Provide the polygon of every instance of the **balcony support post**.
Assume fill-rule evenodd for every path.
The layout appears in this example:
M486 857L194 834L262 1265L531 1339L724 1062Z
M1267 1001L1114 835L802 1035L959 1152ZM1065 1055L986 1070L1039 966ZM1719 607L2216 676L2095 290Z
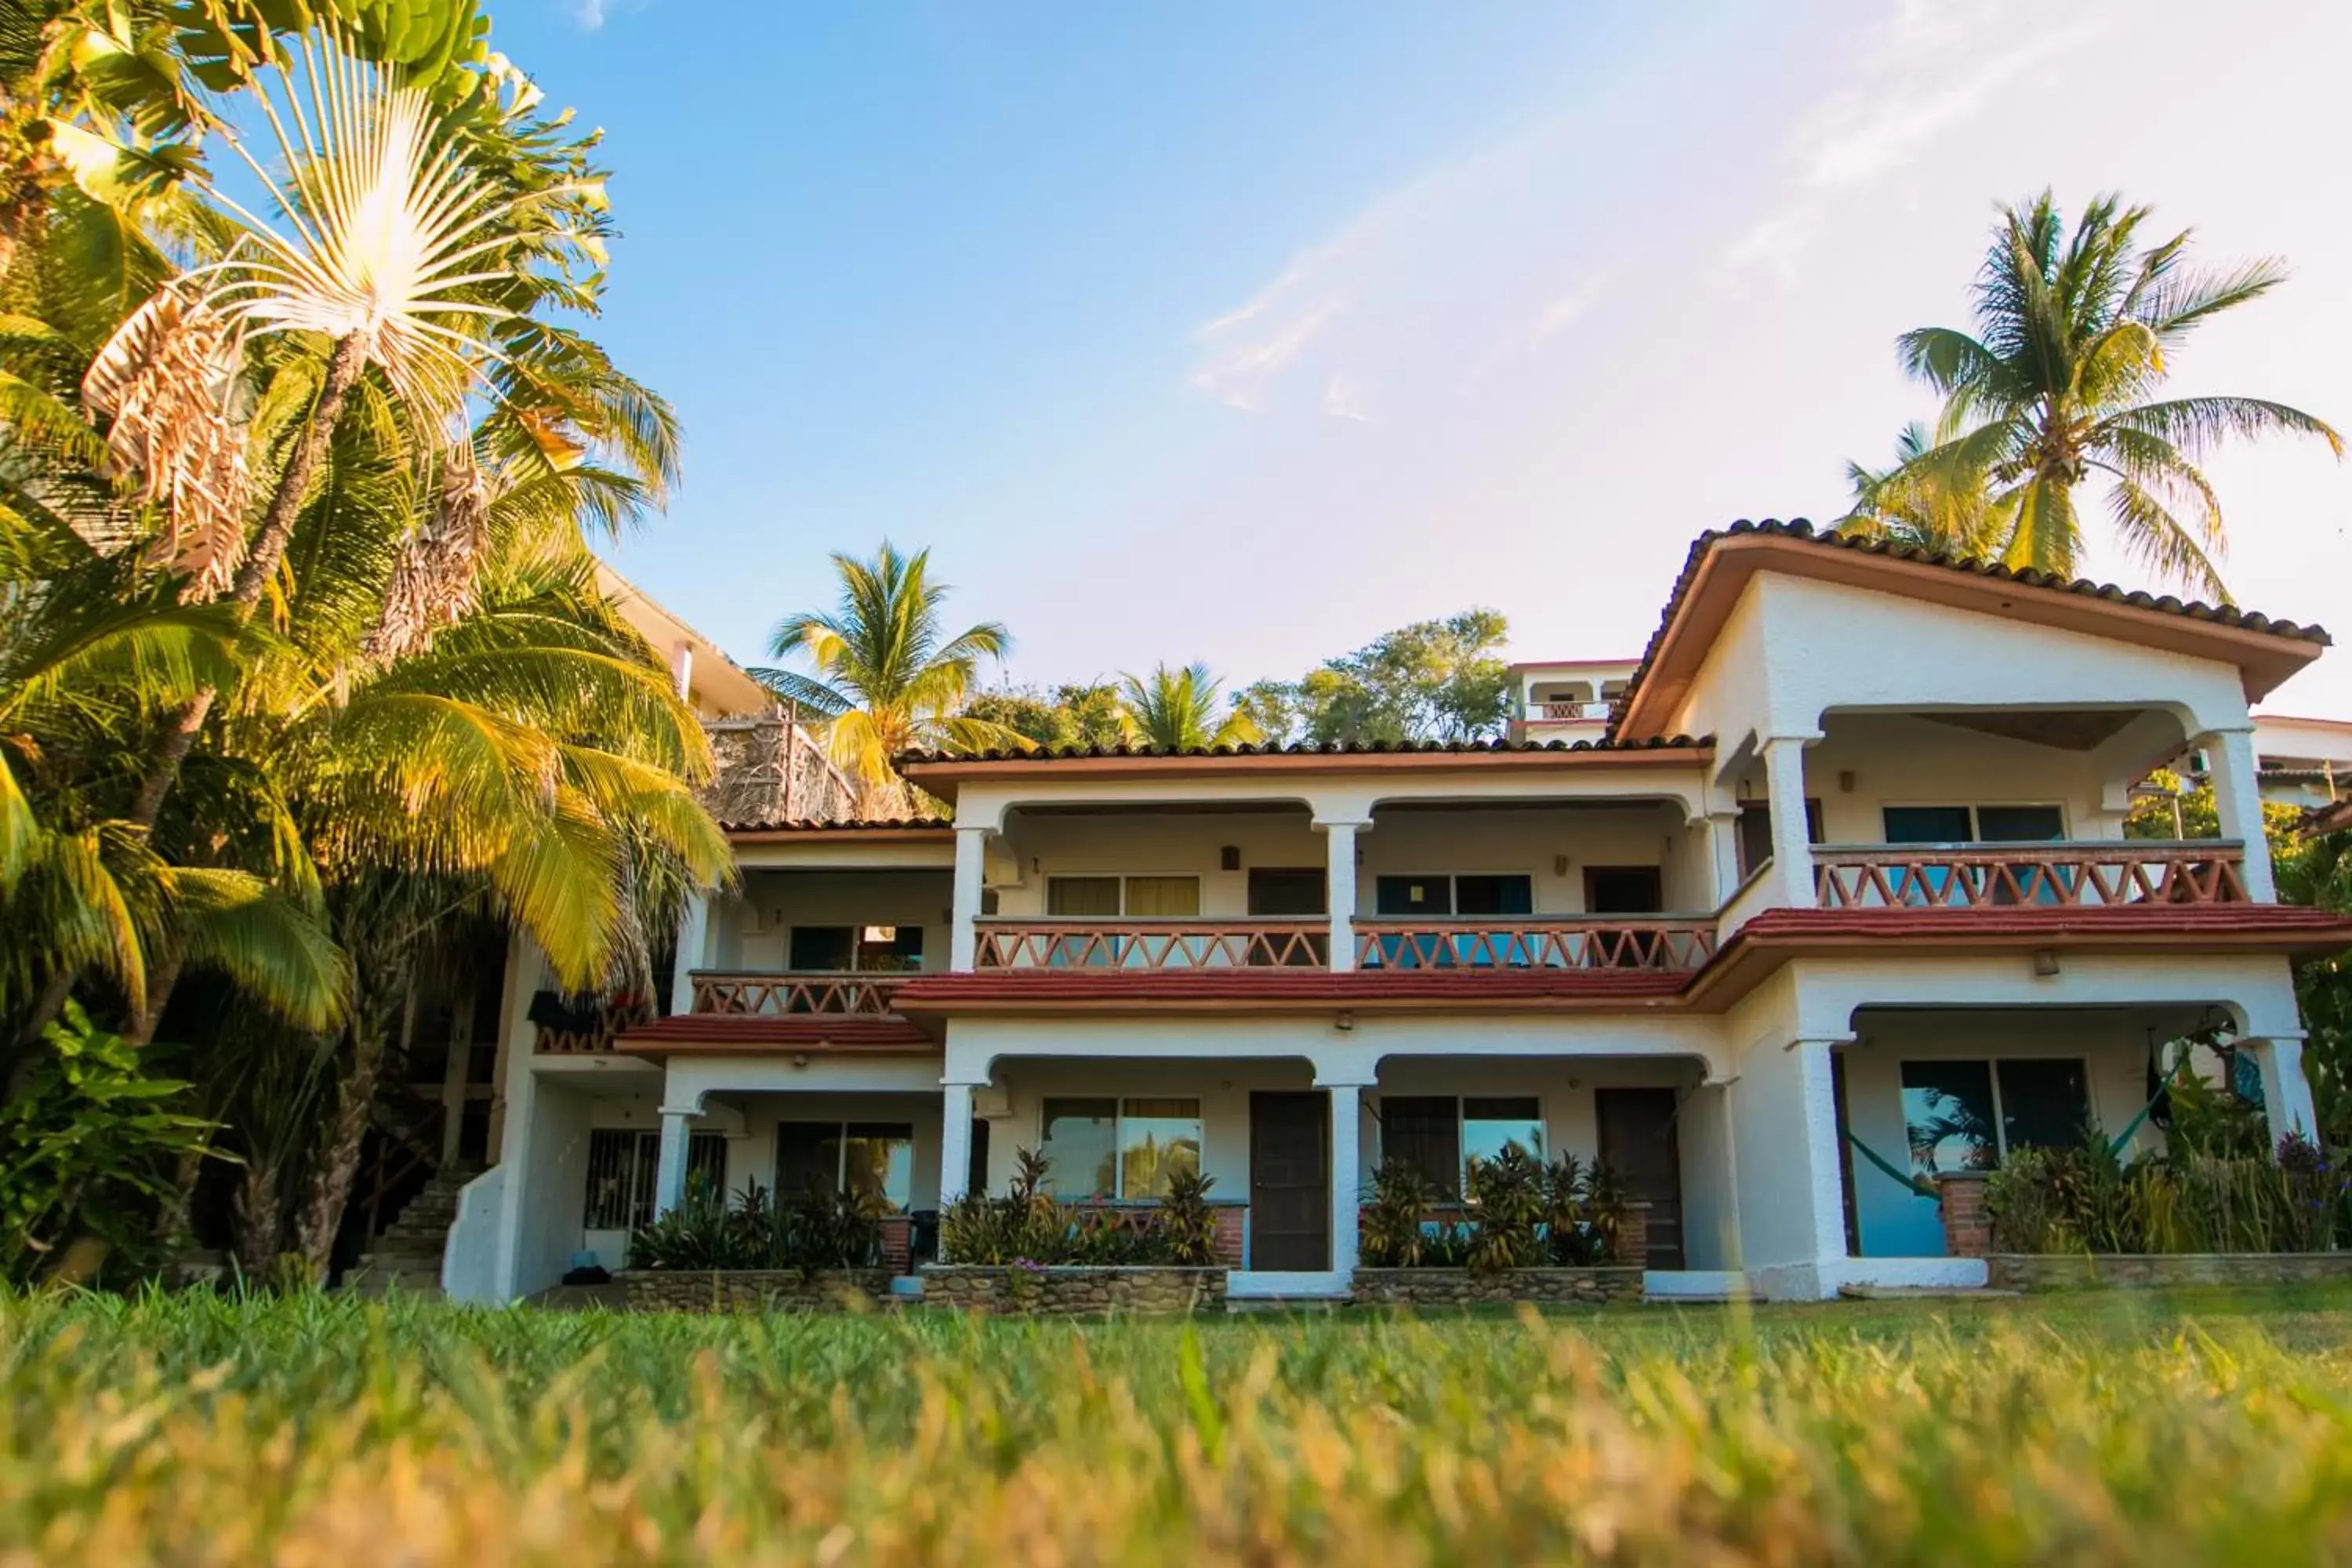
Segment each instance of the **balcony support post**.
M707 891L695 891L686 898L676 947L667 1014L673 1016L683 1016L694 1011L693 971L709 966L710 897Z
M976 923L983 903L985 851L987 827L959 825L955 830L955 851L951 910L950 971L958 973L971 973L976 965L977 938Z
M2268 1129L2273 1157L2279 1142L2293 1132L2315 1141L2317 1121L2310 1085L2302 1067L2303 1036L2278 1032L2265 1038L2244 1040L2241 1046L2252 1053L2260 1072Z
M2210 731L2196 743L2206 750L2221 837L2240 840L2244 851L2240 875L2251 901L2272 904L2277 898L2265 830L2252 730Z
M1774 736L1765 741L1760 752L1766 767L1775 871L1780 886L1780 905L1793 908L1811 908L1818 902L1809 827L1803 757L1805 745L1820 736Z
M696 1112L690 1108L664 1105L659 1109L660 1134L656 1176L655 1212L656 1219L677 1208L684 1197L688 1142L688 1121Z
M966 1082L942 1081L941 1162L939 1177L939 1206L943 1210L966 1194L969 1189L972 1143L973 1085Z
M1343 1288L1350 1281L1360 1260L1360 1209L1362 1202L1361 1155L1361 1097L1369 1085L1352 1081L1326 1083L1330 1101L1329 1193L1331 1206L1329 1228L1329 1265Z
M1357 967L1353 923L1358 894L1357 860L1357 839L1359 832L1370 826L1369 820L1317 820L1314 826L1325 832L1327 839L1327 906L1329 927L1328 967L1335 972L1351 972Z

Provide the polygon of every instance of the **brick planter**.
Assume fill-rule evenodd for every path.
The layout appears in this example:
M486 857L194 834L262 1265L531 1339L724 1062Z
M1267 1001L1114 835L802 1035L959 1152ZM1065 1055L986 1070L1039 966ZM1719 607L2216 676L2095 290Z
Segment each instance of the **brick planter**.
M2106 1289L2160 1289L2209 1285L2275 1285L2352 1279L2352 1252L2319 1253L2132 1255L2035 1254L1988 1254L1988 1285L1994 1289L2026 1291Z
M1613 1302L1638 1302L1643 1299L1643 1269L1638 1266L1515 1269L1485 1276L1456 1268L1399 1268L1358 1267L1354 1274L1350 1298L1355 1305L1446 1308L1491 1303L1529 1302L1538 1304L1597 1306Z
M968 1310L1045 1315L1133 1314L1174 1314L1224 1311L1228 1272L1224 1267L1072 1267L1032 1268L942 1264L921 1267L925 1304Z
M1989 1173L1980 1171L1939 1174L1936 1179L1947 1256L1957 1258L1983 1258L1990 1253L1992 1241L1992 1220L1986 1200Z
M681 1312L868 1310L888 1300L890 1273L887 1268L806 1272L796 1270L629 1270L617 1275L626 1306L635 1310Z

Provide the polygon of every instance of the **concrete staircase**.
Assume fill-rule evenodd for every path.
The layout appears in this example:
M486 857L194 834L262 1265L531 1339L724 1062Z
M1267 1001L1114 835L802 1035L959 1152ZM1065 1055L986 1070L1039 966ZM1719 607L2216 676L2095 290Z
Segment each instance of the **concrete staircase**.
M395 1292L415 1296L440 1297L442 1264L449 1229L456 1219L459 1191L482 1172L473 1162L460 1162L438 1171L345 1275L345 1288L365 1297L382 1297Z

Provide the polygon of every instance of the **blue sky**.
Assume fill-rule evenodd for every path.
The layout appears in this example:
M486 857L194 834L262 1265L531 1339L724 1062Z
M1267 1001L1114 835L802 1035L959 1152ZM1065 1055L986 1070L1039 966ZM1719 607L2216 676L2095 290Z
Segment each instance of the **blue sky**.
M1693 533L1740 515L1835 515L1847 458L1881 458L1899 425L1931 406L1895 373L1890 340L1908 325L1965 321L1966 290L1995 198L2121 187L2221 258L2283 252L2299 273L2284 294L2210 330L2180 365L2185 389L2263 392L2352 426L2352 226L2331 195L2343 128L2333 75L2352 24L2280 0L2201 5L1844 0L1791 7L1349 4L759 5L719 0L501 0L494 41L607 136L620 241L604 337L686 420L688 479L672 509L613 554L647 590L750 663L782 614L830 598L826 552L928 543L962 615L1013 626L1013 678L1050 683L1203 657L1236 681L1296 671L1403 622L1486 602L1507 611L1521 658L1637 652ZM2236 541L2228 576L2246 604L2352 628L2352 478L2321 450L2284 447L2216 461ZM2351 668L2304 677L2272 706L2352 714ZM2176 47L2190 22L2204 37L2191 77Z

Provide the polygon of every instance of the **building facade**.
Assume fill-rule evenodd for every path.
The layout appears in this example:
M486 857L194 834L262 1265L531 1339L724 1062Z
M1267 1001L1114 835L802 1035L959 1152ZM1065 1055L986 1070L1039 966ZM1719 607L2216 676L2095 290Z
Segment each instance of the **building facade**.
M1032 1149L1062 1195L1149 1204L1172 1170L1197 1164L1238 1223L1234 1295L1338 1295L1357 1263L1360 1200L1382 1160L1406 1161L1454 1191L1466 1160L1507 1145L1608 1162L1651 1208L1650 1292L1820 1298L1845 1285L1980 1283L1981 1263L1946 1258L1935 1205L1877 1164L1927 1172L2135 1121L2159 1044L2219 1028L2256 1065L2274 1129L2311 1128L2291 963L2352 942L2340 918L2277 903L2263 841L2252 703L2323 651L2324 633L2261 616L1928 558L1780 524L1741 525L1696 542L1646 652L1633 663L1521 667L1514 738L1489 744L908 756L902 771L948 811L938 822L730 821L741 876L688 919L667 1015L600 1039L556 1038L534 1024L530 955L509 963L501 1031L501 1160L467 1188L444 1266L452 1294L509 1300L550 1285L583 1255L617 1268L629 1227L677 1199L691 1172L787 1191L862 1186L919 1217L978 1185L1000 1191ZM2207 757L2223 833L2187 843L2125 838L2134 785L2191 748Z

